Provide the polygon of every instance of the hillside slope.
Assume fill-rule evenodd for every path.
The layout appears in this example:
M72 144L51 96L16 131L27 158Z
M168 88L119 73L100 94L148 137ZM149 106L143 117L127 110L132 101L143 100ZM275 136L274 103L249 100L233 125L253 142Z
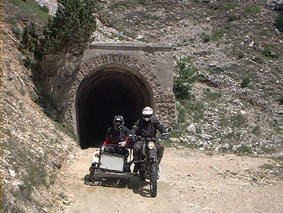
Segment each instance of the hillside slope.
M191 64L197 68L202 79L192 84L191 99L178 101L179 124L175 126L174 137L168 145L180 148L188 147L209 153L215 152L232 152L267 157L275 157L282 160L283 126L283 109L282 104L283 78L282 45L283 35L274 25L278 12L268 9L265 0L249 1L205 1L182 1L118 0L104 1L100 0L97 6L98 29L94 34L95 41L114 42L132 41L137 42L156 42L171 43L174 48L175 65L179 58L187 58L187 65ZM1 106L2 110L1 137L2 160L1 165L2 191L2 203L3 211L30 212L52 211L56 199L62 199L56 194L51 194L48 189L54 182L63 160L75 160L78 149L74 135L47 116L47 109L39 105L42 92L36 83L35 74L24 66L24 56L18 50L20 32L24 25L34 20L40 23L46 21L46 14L29 12L27 5L36 1L28 0L24 3L12 0L2 1L2 44L1 67L2 93ZM48 5L54 12L54 0L39 0L42 4L52 2ZM251 81L244 86L240 86L245 78ZM23 4L26 12L18 12ZM282 161L278 167L282 168Z

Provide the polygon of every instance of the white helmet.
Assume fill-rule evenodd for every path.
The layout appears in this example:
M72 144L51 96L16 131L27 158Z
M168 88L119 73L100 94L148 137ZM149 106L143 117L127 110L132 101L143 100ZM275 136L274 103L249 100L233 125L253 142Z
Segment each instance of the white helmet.
M152 108L147 106L148 107L145 107L142 111L142 116L145 121L149 121L153 116L153 109Z

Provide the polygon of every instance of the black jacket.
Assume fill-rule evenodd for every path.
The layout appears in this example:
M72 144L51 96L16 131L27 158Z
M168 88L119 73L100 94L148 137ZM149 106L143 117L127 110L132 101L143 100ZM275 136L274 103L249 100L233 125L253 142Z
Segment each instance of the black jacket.
M148 121L143 120L145 119L140 119L136 121L130 133L135 135L140 136L144 138L149 137L155 137L156 134L156 130L159 130L160 133L166 133L166 129L165 128L158 120L153 118Z
M108 128L105 139L107 143L108 142L111 142L109 141L110 139L112 143L117 144L120 142L127 140L128 136L130 132L130 131L127 127L123 126L121 127L121 131L116 131L113 125L112 127Z

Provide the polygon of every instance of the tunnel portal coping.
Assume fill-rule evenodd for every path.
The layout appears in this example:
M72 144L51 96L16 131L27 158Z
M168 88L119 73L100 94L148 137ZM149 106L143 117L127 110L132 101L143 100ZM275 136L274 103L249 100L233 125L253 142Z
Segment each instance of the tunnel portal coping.
M89 49L95 49L114 50L133 50L138 51L153 52L158 51L167 52L171 52L172 50L173 49L171 44L157 43L152 43L148 44L142 43L134 43L128 42L116 43L96 42L89 45Z

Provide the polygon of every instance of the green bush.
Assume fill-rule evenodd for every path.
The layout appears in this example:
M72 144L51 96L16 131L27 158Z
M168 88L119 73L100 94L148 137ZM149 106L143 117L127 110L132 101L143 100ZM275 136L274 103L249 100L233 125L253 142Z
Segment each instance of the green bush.
M83 1L77 0L58 0L59 5L56 13L54 18L49 18L48 23L41 29L32 22L32 23L24 28L22 36L22 49L25 51L29 51L37 61L40 61L44 55L57 53L60 52L70 52L75 55L84 53L83 52L86 48L89 41L91 41L91 34L95 31L96 27L96 21L94 16L96 0L87 0Z
M280 103L279 104L283 105L283 95L282 95L276 100Z
M231 22L235 21L237 18L237 16L236 16L232 14L233 15L229 15L228 17L228 21Z
M250 84L251 80L247 77L243 78L243 79L241 83L241 87L243 88L246 87Z
M44 6L40 7L40 10L45 11L43 12L49 13L49 9L46 5L42 5Z
M204 43L206 43L210 41L211 39L210 35L209 35L205 33L203 33L201 37L202 38Z
M265 57L272 58L273 57L272 54L272 50L273 50L272 46L268 46L264 48L263 52L262 52Z
M242 52L237 52L236 54L239 60L240 59L241 59L245 57L245 54Z
M188 64L188 59L181 59L177 61L177 65L174 68L175 75L174 79L173 90L175 94L177 99L183 100L189 97L190 96L189 91L191 88L191 83L195 82L197 78L196 72L198 71L196 67L193 66Z
M225 30L215 30L217 31L213 31L211 36L211 40L216 41L217 41L222 38L223 38L224 34L225 34Z
M264 63L264 61L261 57L257 57L253 59L255 62L262 64Z
M278 29L280 31L283 33L283 11L280 11L275 21L275 25Z
M229 3L224 5L222 9L222 10L227 11L235 9L238 5L238 2L231 2Z
M17 39L20 39L21 37L21 33L20 29L15 26L12 26L12 31L14 35L15 35Z

